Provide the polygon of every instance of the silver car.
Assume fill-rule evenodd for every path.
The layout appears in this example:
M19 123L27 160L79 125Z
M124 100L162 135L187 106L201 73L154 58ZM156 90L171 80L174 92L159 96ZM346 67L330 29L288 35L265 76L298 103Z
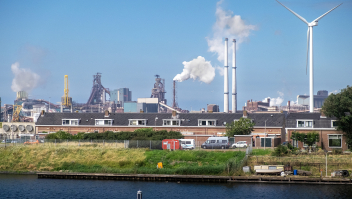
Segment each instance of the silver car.
M238 142L233 144L232 147L233 148L242 148L242 147L246 148L248 145L247 146L247 141L240 141Z

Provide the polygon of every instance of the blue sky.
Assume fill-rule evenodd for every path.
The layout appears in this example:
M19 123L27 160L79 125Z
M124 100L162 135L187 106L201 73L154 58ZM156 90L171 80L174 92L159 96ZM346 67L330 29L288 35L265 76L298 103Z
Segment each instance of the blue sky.
M155 73L165 78L168 104L172 102L172 81L175 76L183 71L183 61L189 62L201 56L211 63L212 67L223 67L223 62L218 60L218 54L209 50L208 39L214 39L217 7L231 17L238 15L246 26L253 27L237 46L237 69L238 109L242 109L245 102L251 99L259 101L267 97L283 99L282 105L286 105L288 100L295 101L298 94L309 94L309 75L305 72L306 54L307 26L274 0L258 1L259 0L235 1L225 0L217 5L218 1L193 1L189 0L171 1L82 1L20 1L0 0L0 95L3 103L12 103L16 96L11 86L15 76L10 66L18 62L17 67L39 75L32 85L28 85L31 97L59 102L64 92L64 75L68 75L70 83L70 95L74 101L85 103L88 99L92 85L92 76L97 72L102 72L102 84L111 90L124 87L131 88L133 101L143 97L150 97ZM352 64L352 1L282 0L281 2L310 22L343 1L342 5L319 21L319 25L313 28L314 56L314 94L319 90L337 91L351 84ZM207 104L218 104L223 111L223 76L216 70L215 77L209 84L191 79L177 83L177 98L179 106L184 109L195 110L205 108ZM234 34L228 37L230 41L239 36ZM229 65L233 64L229 56Z

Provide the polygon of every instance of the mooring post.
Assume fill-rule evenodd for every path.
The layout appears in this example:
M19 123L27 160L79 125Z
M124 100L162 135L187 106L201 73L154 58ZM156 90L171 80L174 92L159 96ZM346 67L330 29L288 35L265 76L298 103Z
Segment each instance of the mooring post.
M137 141L137 149L138 147L138 139Z
M150 141L150 150L151 148L151 139Z
M137 191L137 199L142 199L142 191L138 190L140 191Z

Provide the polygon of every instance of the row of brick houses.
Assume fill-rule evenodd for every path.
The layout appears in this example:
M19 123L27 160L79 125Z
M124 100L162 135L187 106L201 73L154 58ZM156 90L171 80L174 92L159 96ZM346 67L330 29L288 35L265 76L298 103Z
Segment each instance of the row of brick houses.
M56 132L60 130L75 134L79 132L94 132L101 133L107 131L112 131L116 132L125 131L132 131L142 128L152 128L156 130L179 131L187 138L196 140L196 142L201 144L211 136L223 136L226 131L226 125L243 117L251 119L255 124L251 136L235 136L236 142L244 140L252 143L256 147L263 147L263 139L266 138L266 146L274 147L281 143L287 141L300 148L305 146L305 144L290 139L292 132L297 131L303 133L314 131L320 133L320 141L315 144L329 151L336 149L348 150L346 139L343 135L343 132L337 131L335 124L336 119L323 116L318 113L272 113L268 112L258 113L248 113L245 111L242 113L142 113L110 113L106 111L105 113L42 113L35 124L35 135L44 136L43 132L52 133ZM2 134L10 134L15 137L21 136L21 132L15 132L9 131Z

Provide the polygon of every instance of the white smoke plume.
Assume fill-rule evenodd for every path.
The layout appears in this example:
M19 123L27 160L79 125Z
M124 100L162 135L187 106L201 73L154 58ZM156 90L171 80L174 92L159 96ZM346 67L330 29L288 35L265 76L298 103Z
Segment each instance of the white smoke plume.
M15 77L14 78L12 81L12 84L11 89L15 92L22 91L26 91L27 93L38 86L40 80L40 76L29 69L19 68L20 64L17 62L11 65L11 69Z
M262 102L268 102L268 99L270 99L270 106L281 106L282 102L283 104L284 97L283 99L284 94L282 92L278 91L279 97L275 98L272 98L268 97L262 100Z
M188 62L185 61L183 62L184 68L182 73L175 76L173 80L181 82L186 80L190 78L201 81L202 82L209 83L214 79L215 75L215 68L211 65L210 61L206 61L204 57L200 56L196 57L198 58L192 60Z
M239 44L247 40L251 32L252 31L258 28L254 25L249 25L242 19L240 15L233 15L233 11L225 11L221 8L222 0L217 3L216 14L215 12L216 18L216 22L213 26L213 34L212 38L206 38L208 43L209 48L208 51L212 52L217 53L219 62L224 60L224 38L228 36L230 45L232 45L232 39L236 39L236 48L238 49ZM232 51L232 48L230 46L229 51Z

